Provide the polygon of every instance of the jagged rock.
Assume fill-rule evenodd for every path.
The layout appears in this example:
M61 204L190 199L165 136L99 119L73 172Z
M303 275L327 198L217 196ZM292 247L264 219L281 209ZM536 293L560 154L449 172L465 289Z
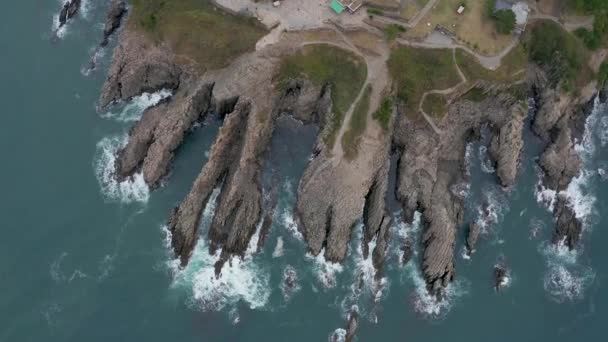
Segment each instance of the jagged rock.
M351 310L349 317L348 323L346 329L346 331L345 342L350 342L354 341L354 340L358 326L359 316L357 311L355 310Z
M227 181L226 176L231 163L237 158L238 149L241 144L250 111L250 104L243 102L239 102L231 113L227 115L209 155L209 159L201 173L195 181L190 192L186 198L170 216L168 227L172 234L172 245L176 255L180 257L181 265L186 265L196 242L198 228L202 212L208 201L213 190Z
M567 205L567 200L560 196L559 195L554 211L554 215L557 219L556 228L553 235L552 242L555 244L564 243L571 250L575 249L579 243L582 230L582 222L576 218L575 214L571 207Z
M422 269L429 291L438 297L453 278L455 273L454 254L457 227L462 223L464 203L462 198L451 191L452 186L466 182L465 148L469 140L479 137L479 133L483 124L488 123L493 127L492 133L498 134L495 151L498 160L505 169L504 182L509 183L514 179L521 150L520 142L521 128L519 114L514 108L518 105L515 100L509 96L503 96L499 90L487 91L487 99L478 103L464 100L455 102L449 107L447 116L438 125L441 132L438 136L425 121L408 119L407 115L401 115L401 122L396 126L394 142L402 151L399 162L397 188L397 198L403 206L405 217L411 220L416 209L421 211L424 225Z
M561 190L565 189L574 177L579 173L582 163L580 157L576 151L571 136L570 129L565 123L557 134L556 140L548 146L541 156L539 164L545 173L545 182L548 187L552 189Z
M126 178L131 176L141 168L143 172L144 179L148 185L153 187L157 186L162 177L167 174L176 149L180 146L185 136L194 123L202 119L212 108L212 90L213 84L193 81L194 83L175 94L173 98L158 105L146 111L141 118L130 131L127 145L119 152L117 166L117 174L119 178Z
M331 125L325 125L319 135L313 153L313 157L306 169L298 187L298 198L296 206L297 214L300 222L299 226L312 254L317 256L325 247L325 259L334 262L341 262L345 258L353 227L359 218L363 216L366 199L381 169L385 167L385 163L389 158L389 136L380 137L372 146L373 150L365 153L359 152L353 161L340 161L331 156L331 148L325 145L324 138L329 131ZM331 122L332 115L330 106L325 109L324 122ZM369 223L374 231L380 228L379 223ZM382 216L375 216L375 221L378 217L382 220ZM329 97L329 89L325 92ZM378 213L385 214L381 209Z
M473 253L475 250L476 245L478 241L479 237L481 233L481 226L477 223L475 222L470 224L468 229L466 243L467 251L469 255Z
M580 140L584 133L586 117L591 113L597 91L592 83L581 95L575 98L571 95L562 93L557 96L555 90L547 88L540 94L539 107L535 115L533 128L535 133L547 141L548 145L543 152L538 163L544 172L543 181L546 187L558 192L565 190L571 182L580 172L583 163L575 148L575 142ZM570 249L574 249L578 243L582 229L582 224L568 204L567 199L560 195L557 199L553 214L556 219L556 227L552 239L553 243L565 243Z
M64 3L64 5L61 11L60 10L59 21L59 26L60 28L66 24L68 20L69 20L75 16L79 10L81 5L81 0L69 0Z
M292 297L299 288L298 283L298 278L296 269L292 265L287 265L284 270L281 289L284 297L288 299Z
M141 33L131 30L122 30L119 43L114 51L112 64L105 82L102 88L99 104L101 110L113 102L124 101L146 92L150 93L164 89L176 90L180 84L182 69L174 61L174 55L168 47L152 43Z
M109 37L120 27L122 20L126 13L127 9L126 2L123 0L112 0L111 4L110 9L107 14L105 23L104 27L103 36L100 46L105 47L109 42Z
M506 187L510 186L514 183L517 172L518 163L524 143L522 135L524 126L522 110L519 106L514 106L512 110L512 114L509 121L500 127L499 132L493 136L489 150L490 156L496 163L496 171L502 185Z

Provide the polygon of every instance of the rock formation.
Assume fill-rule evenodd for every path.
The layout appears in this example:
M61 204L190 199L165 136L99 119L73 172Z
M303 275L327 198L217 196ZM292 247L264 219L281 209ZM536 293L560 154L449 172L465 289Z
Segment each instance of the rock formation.
M596 92L593 84L591 91L584 91L578 96L565 93L541 83L536 85L536 89L543 89L537 98L538 105L532 126L533 130L547 145L540 158L539 164L544 172L543 182L547 188L554 190L557 194L556 203L553 209L556 220L556 228L553 235L553 243L563 243L570 249L574 249L578 243L582 229L582 223L576 216L566 197L561 193L580 172L582 165L582 161L575 148L576 141L580 141L584 133L586 117L591 113Z
M126 4L124 0L112 0L109 10L107 14L106 19L104 26L103 37L99 46L104 47L109 43L109 38L120 26L123 18L127 12L127 8Z
M468 256L475 252L475 248L477 244L479 237L481 233L481 227L479 223L475 222L469 224L466 241L467 252Z
M69 0L65 2L59 15L59 28L63 27L65 24L77 14L80 8L81 4L81 0Z
M520 152L523 145L522 136L524 112L517 100L497 88L487 93L488 98L479 103L464 100L458 101L449 106L449 111L439 123L440 134L435 133L427 123L419 118L411 118L416 114L400 113L394 136L394 143L401 152L398 169L397 198L402 203L406 219L411 220L415 211L421 211L425 228L422 239L424 250L422 264L423 273L430 292L438 296L454 277L455 272L453 259L457 229L462 224L463 212L463 202L459 194L452 190L456 185L466 182L465 171L465 152L467 141L478 137L482 125L489 124L493 135L492 142L494 152L490 154L499 169L504 170L498 174L502 185L509 186L514 182Z

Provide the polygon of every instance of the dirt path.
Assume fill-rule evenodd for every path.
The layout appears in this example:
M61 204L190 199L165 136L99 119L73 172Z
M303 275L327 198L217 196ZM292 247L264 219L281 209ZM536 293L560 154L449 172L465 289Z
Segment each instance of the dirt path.
M383 43L379 51L374 51L377 55L374 56L361 52L344 33L338 26L335 30L350 48L350 50L363 58L366 64L367 70L367 77L357 96L345 114L340 128L336 136L336 140L332 150L332 158L335 162L339 162L344 159L344 149L342 145L342 138L350 126L353 114L357 106L369 85L372 89L370 96L369 107L367 115L367 122L364 134L370 135L374 135L379 132L379 127L373 120L372 114L380 105L382 98L382 93L387 86L389 81L388 72L386 64L390 54L389 48Z

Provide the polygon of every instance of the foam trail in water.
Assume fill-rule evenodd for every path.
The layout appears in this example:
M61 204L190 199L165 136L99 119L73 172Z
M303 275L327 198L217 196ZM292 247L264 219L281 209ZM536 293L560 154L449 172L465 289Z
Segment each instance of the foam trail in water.
M284 255L284 243L282 237L279 236L277 239L276 245L272 255L273 258L278 258Z
M135 97L124 106L120 112L116 113L112 112L108 112L101 115L103 118L115 120L121 122L131 122L138 121L141 117L143 113L147 108L152 107L164 100L172 96L172 92L167 89L163 89L154 93L144 93L139 96Z
M131 177L122 181L118 181L115 176L117 154L119 150L126 146L128 137L124 136L116 136L103 138L97 145L97 149L94 163L95 173L105 198L112 201L119 201L124 203L141 202L147 202L149 198L149 188L145 181L142 173L138 172Z

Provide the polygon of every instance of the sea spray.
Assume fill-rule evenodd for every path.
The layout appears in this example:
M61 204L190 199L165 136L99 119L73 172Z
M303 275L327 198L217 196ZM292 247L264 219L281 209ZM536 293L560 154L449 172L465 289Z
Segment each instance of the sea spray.
M313 264L313 270L314 274L319 282L320 282L324 289L330 289L336 287L337 283L337 275L343 271L343 265L339 263L336 263L326 260L325 255L325 249L323 248L319 254L315 256L310 253L306 253L305 258Z
M256 231L252 237L243 258L233 257L224 264L219 277L215 277L215 263L220 260L221 250L213 254L209 253L208 245L206 240L207 232L211 223L221 189L219 186L212 193L202 215L199 229L201 233L188 264L184 269L179 269L179 260L175 259L168 262L168 266L174 272L174 278L172 284L172 288L183 288L191 293L191 304L195 307L204 311L220 311L226 308L233 310L239 302L245 302L251 310L264 308L268 301L270 294L270 277L269 270L257 264L254 260L254 253L257 248L261 223L256 227ZM170 239L170 234L167 234L166 244Z
M139 120L146 109L155 106L164 100L172 96L171 90L163 89L153 93L147 93L147 92L135 97L122 107L119 112L107 112L101 115L102 118L114 120L120 122L134 122Z
M144 179L143 174L141 171L123 180L118 181L115 174L116 170L117 154L127 143L128 139L126 135L121 136L112 136L103 138L97 145L94 161L94 168L97 179L105 199L111 201L118 201L124 203L140 202L144 203L148 201L150 190Z

